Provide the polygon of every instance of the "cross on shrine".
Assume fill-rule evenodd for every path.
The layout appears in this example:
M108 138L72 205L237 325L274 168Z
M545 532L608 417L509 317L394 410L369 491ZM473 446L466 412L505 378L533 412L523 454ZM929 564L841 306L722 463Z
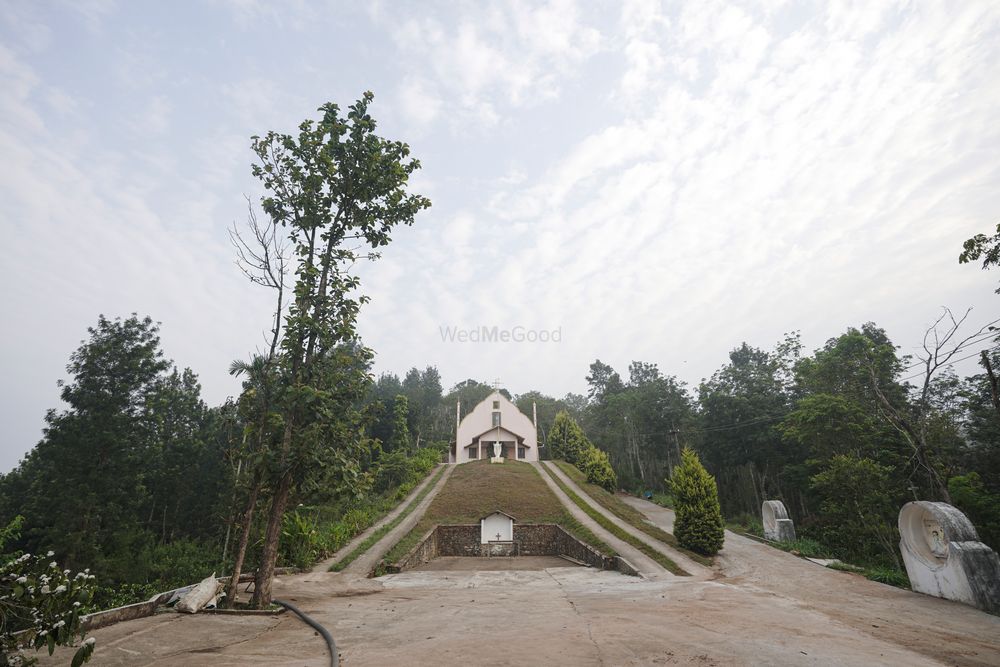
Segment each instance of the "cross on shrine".
M496 541L500 541L501 539L501 535L502 534L498 533L496 535Z

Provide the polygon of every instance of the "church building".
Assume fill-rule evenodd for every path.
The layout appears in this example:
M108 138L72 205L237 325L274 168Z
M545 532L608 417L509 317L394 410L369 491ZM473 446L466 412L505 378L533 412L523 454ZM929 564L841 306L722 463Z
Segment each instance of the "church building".
M494 456L496 450L502 458L523 461L538 461L537 430L534 418L530 419L499 391L495 391L458 422L461 411L460 403L456 405L456 418L457 422L456 442L449 455L449 463L464 463Z

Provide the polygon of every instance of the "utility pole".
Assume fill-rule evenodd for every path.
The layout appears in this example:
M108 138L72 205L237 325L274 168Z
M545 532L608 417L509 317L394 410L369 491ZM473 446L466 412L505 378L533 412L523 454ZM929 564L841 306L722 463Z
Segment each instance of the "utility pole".
M681 458L679 440L679 432L672 421L671 426L671 430L667 432L667 435L673 436L675 448L676 463L672 466L669 466L669 472L672 477L673 467L680 464ZM670 458L668 454L668 463Z

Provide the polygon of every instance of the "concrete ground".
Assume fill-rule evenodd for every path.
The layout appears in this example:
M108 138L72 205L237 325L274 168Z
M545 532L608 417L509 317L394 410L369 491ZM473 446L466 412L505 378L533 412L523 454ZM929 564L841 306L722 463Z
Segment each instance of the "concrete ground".
M830 570L729 532L712 577L633 577L581 567L548 567L524 570L477 569L505 559L472 559L428 571L412 571L371 580L344 573L314 572L282 578L275 582L275 597L291 600L330 630L338 642L343 665L618 665L683 664L716 665L1000 665L1000 618L954 603L874 583L856 575ZM92 665L277 665L316 666L329 664L321 638L291 614L268 618L168 614L120 624L94 632L98 645ZM660 527L670 526L672 512L637 499L629 501ZM72 652L59 650L53 658L43 657L41 665L66 665Z
M520 556L518 557L500 557L487 559L464 557L440 557L418 566L408 571L507 571L544 570L549 568L572 567L579 567L575 563L559 557L541 556Z

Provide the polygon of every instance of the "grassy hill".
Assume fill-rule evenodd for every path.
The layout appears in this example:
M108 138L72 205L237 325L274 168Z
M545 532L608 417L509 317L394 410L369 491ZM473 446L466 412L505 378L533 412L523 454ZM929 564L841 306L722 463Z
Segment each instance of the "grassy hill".
M562 526L573 535L608 555L617 553L571 517L532 465L508 460L504 465L492 465L482 460L457 466L442 490L434 499L423 518L385 557L388 562L394 562L406 554L434 524L461 524L476 523L484 516L496 510L504 511L523 523L554 523Z

